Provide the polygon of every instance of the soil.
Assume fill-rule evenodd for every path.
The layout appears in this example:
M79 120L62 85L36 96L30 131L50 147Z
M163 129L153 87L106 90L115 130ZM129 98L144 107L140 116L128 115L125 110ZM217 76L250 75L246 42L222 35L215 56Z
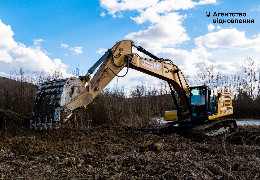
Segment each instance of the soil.
M0 179L260 179L260 126L239 126L235 132L224 138L224 136L212 137L203 137L186 136L175 134L165 135L159 136L139 130L118 127L110 128L106 127L94 128L90 130L84 131L73 128L65 128L57 130L36 132L27 129L28 119L12 112L0 111ZM19 125L15 125L19 121Z

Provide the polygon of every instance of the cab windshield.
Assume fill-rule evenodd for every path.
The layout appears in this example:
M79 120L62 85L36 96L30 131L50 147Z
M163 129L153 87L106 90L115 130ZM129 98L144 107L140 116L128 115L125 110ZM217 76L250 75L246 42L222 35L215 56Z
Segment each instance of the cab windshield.
M191 105L205 105L206 103L206 93L204 87L203 89L197 88L193 88L195 89L191 89Z

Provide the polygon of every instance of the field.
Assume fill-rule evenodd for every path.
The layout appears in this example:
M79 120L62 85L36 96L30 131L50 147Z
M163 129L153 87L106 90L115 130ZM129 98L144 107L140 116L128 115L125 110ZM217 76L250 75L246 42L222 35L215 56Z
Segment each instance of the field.
M259 126L241 126L232 134L224 138L220 136L216 138L211 138L188 136L183 136L175 134L160 136L154 135L140 130L136 130L128 128L110 127L100 127L85 131L72 128L68 129L64 128L57 131L45 132L36 132L28 130L25 123L28 119L10 111L0 111L0 179L92 179L260 179L260 130Z

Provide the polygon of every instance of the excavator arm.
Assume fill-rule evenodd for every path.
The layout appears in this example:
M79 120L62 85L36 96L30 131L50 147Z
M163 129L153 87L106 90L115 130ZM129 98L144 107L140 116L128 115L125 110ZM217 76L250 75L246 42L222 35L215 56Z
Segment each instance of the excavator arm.
M89 70L85 76L78 78L75 77L63 80L44 83L39 89L36 96L34 109L31 122L30 123L30 127L36 129L47 129L58 128L61 120L66 121L70 116L73 110L79 107L88 105L111 81L122 69L126 67L128 73L128 69L131 68L166 81L170 84L177 93L180 100L180 104L182 105L183 113L189 113L189 87L180 69L169 60L159 58L139 46L135 46L132 40L124 40L119 42L118 42L101 57ZM139 51L151 57L151 59L141 57L136 53L131 52L135 48ZM92 78L90 77L96 70L96 72Z
M101 64L99 68L92 79L90 81L90 73L94 71L98 64L96 64L88 71L89 73L85 76L85 80L88 84L87 88L94 98L106 87L115 76L118 76L118 73L125 67L127 67L127 72L129 68L137 70L144 73L158 78L166 81L173 86L174 90L178 93L179 97L184 108L188 109L188 104L189 88L187 83L181 71L177 66L162 59L157 58L155 59L150 59L141 57L136 53L132 53L132 48L137 48L132 41L126 40L118 42L112 49L109 49L106 56L104 56L108 58L101 58L100 64ZM147 52L146 50L142 49L143 51Z

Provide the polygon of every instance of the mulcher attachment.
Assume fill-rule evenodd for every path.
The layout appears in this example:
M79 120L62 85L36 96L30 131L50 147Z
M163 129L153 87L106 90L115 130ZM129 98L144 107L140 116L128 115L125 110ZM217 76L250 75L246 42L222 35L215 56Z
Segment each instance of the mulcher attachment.
M82 82L78 78L74 77L73 78L69 78L61 80L57 80L44 83L39 88L36 95L34 109L32 114L32 118L30 122L30 129L40 130L57 129L59 128L61 122L66 121L72 114L73 108L70 108L69 104L74 103L80 95L85 94L86 90Z

